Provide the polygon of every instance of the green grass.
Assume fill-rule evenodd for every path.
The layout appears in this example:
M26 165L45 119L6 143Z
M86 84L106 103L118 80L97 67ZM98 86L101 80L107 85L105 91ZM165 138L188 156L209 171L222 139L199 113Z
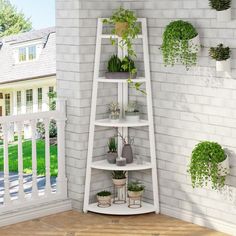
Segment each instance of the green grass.
M22 145L23 151L23 165L24 173L31 174L32 172L32 145L31 141L24 141ZM44 140L37 140L37 171L38 175L45 175L45 144ZM9 171L12 172L17 172L18 170L18 145L16 144L10 144L9 147ZM50 168L51 176L57 176L58 167L57 166L57 146L55 145L51 145L50 148ZM4 162L3 153L3 146L0 146L0 171L3 171Z

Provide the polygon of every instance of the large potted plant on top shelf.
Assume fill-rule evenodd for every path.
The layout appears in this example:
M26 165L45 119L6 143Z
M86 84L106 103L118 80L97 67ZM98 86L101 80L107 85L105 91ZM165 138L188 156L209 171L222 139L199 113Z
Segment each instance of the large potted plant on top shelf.
M224 71L229 72L231 69L230 56L231 52L229 47L224 47L224 45L222 44L220 44L216 47L211 47L209 50L209 55L210 55L212 59L216 60L216 71L220 72Z
M192 184L193 188L207 186L210 180L213 189L219 189L225 186L225 182L226 176L229 172L229 164L228 157L223 149L218 143L214 142L207 141L203 141L196 145L192 152L191 160L190 165L188 171L191 176Z
M199 37L198 33L191 23L180 20L174 21L167 25L164 32L163 37L163 42L161 48L163 56L165 66L169 65L173 66L179 62L185 66L187 70L192 66L196 65L198 53L200 49Z
M137 72L136 68L132 69L128 69L132 67L131 66L130 64L137 56L133 46L133 40L137 38L139 33L141 32L141 28L139 23L137 22L137 18L134 12L130 10L120 7L119 9L115 11L111 17L103 20L103 23L113 25L115 26L111 34L116 35L122 39L118 41L118 47L122 48L123 49L127 49L127 55L130 60L125 59L123 62L122 67L123 70L128 70L130 74L128 81L131 87L145 94L145 91L142 90L141 87L142 84L137 82L135 84L132 80ZM112 45L116 45L116 41L112 35L110 39L112 44Z
M217 19L219 22L223 22L230 21L231 19L231 5L232 1L230 0L209 0L209 4L211 8L216 10L217 12Z
M137 72L136 74L136 69L134 61L127 56L122 59L122 60L116 55L112 55L109 60L107 68L108 72L105 73L105 77L108 79L127 79L131 77L132 79L136 78ZM130 67L126 67L127 64ZM133 72L130 74L131 70ZM128 60L128 64L127 62Z

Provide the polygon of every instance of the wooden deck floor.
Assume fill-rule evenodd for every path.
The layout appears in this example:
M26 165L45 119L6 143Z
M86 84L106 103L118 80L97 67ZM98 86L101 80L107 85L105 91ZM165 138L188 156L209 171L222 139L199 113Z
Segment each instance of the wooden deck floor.
M137 216L108 216L89 213L88 214L84 214L72 211L62 213L45 217L38 219L17 224L0 228L0 235L3 236L101 236L152 236L165 236L169 235L188 236L220 236L227 235L217 232L172 218L163 215L149 214Z

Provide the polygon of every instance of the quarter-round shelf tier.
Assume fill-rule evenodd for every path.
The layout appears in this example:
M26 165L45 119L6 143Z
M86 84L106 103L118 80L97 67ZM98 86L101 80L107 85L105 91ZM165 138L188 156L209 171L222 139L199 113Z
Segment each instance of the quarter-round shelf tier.
M96 80L99 82L110 83L126 83L129 81L126 79L108 79L104 77L100 77ZM146 78L142 77L136 77L138 78L132 79L132 82L137 83L145 83L147 81Z
M126 166L118 166L115 164L111 164L106 161L108 160L100 160L102 161L98 161L92 162L91 167L95 169L108 170L120 170L127 171L144 170L151 169L152 167L150 162L143 162L143 164L132 163L130 164L126 164Z
M97 204L98 203L89 204L88 208L88 212L89 211L102 214L117 215L135 215L149 213L154 212L156 211L154 205L144 202L142 202L142 206L143 207L134 209L128 207L128 204L113 204L109 207L105 208L98 207Z
M102 120L97 120L95 121L95 125L99 126L110 127L137 127L148 126L149 124L150 123L146 120L140 120L137 122L133 122L127 121L124 119L116 120L104 119L100 119Z

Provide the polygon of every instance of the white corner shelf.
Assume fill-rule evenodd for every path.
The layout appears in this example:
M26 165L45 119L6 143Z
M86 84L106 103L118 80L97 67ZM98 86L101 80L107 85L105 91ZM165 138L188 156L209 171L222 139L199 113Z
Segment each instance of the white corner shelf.
M127 79L108 79L104 77L100 77L96 80L99 82L108 83L128 83ZM136 78L131 80L135 83L143 83L147 82L146 78L142 77L138 77Z
M91 167L95 169L106 170L115 170L113 171L120 170L127 171L144 170L151 169L152 167L150 162L143 162L143 164L132 163L130 164L126 164L126 166L118 166L115 164L111 164L106 161L108 160L100 160L102 161L98 161L92 162Z
M100 120L96 120L95 123L96 126L111 127L139 127L148 126L149 124L150 123L146 120L140 120L137 122L133 122L127 121L123 119L118 120L102 119Z
M132 209L134 208L129 208L127 203L125 204L113 204L109 207L105 208L98 207L97 204L98 203L89 204L88 207L88 211L89 211L102 214L115 215L135 215L148 213L155 212L156 210L154 206L154 205L144 202L142 202L142 207L140 208Z

